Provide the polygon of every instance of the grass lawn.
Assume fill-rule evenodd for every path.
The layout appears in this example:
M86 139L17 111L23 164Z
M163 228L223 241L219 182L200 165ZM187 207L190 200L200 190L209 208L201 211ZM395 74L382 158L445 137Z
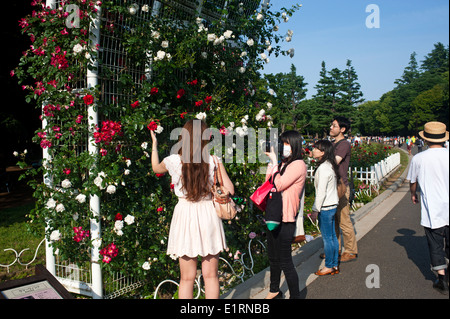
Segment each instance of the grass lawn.
M34 208L34 203L30 203L12 208L8 208L0 210L0 264L5 265L11 264L16 258L14 251L4 251L4 249L13 248L18 254L24 249L31 248L21 254L20 261L24 264L28 263L33 259L36 249L40 242L44 237L44 231L42 228L42 236L37 237L31 234L27 228L27 220L26 216L30 210ZM16 279L22 278L34 274L34 265L40 263L45 263L45 248L43 243L39 249L37 257L33 263L27 267L21 265L17 262L9 267L9 273L7 268L0 267L0 281Z

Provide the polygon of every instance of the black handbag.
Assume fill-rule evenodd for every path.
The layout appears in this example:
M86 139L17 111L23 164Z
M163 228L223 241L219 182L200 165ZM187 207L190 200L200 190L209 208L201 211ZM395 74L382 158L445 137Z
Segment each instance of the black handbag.
M274 182L275 176L280 172L276 172L271 178L271 182L273 185L273 187L267 196L266 208L265 213L265 221L267 228L271 231L275 230L281 224L282 218L282 193L277 191Z
M265 216L264 216L267 228L271 231L275 230L282 222L282 213L283 209L282 198L282 192L278 192L275 185L274 181L277 174L283 175L289 163L287 163L281 170L281 172L278 171L270 177L273 187L267 196L266 208L265 212Z

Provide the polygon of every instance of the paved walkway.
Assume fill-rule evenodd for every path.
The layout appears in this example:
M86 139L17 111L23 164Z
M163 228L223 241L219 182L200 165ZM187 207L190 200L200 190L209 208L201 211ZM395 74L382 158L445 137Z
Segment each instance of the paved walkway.
M420 224L420 205L412 205L409 194L409 182L405 181L408 169L406 169L398 180L372 202L360 209L352 216L358 242L359 256L357 260L341 265L341 273L334 276L319 277L313 274L318 269L324 266L324 261L318 257L323 251L323 243L321 237L315 239L298 250L293 256L294 264L298 272L302 297L306 299L328 299L338 298L361 299L383 298L390 299L448 299L448 296L443 295L436 291L432 287L435 276L431 270L427 244L423 228ZM266 269L226 294L221 298L262 299L268 294L269 278L269 271ZM289 295L286 282L282 276L282 289L288 299Z

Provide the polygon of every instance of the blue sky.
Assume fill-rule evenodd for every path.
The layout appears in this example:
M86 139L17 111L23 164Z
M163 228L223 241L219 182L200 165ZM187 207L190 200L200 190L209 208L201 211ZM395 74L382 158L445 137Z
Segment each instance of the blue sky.
M377 100L385 93L393 89L395 79L400 78L409 61L410 54L415 51L419 64L434 47L435 43L442 42L446 47L449 43L449 0L343 0L306 0L300 1L282 0L271 0L272 10L279 10L283 7L290 7L297 2L303 5L286 23L280 23L280 34L284 34L290 28L294 34L291 42L282 44L283 49L295 48L294 58L270 55L270 63L265 66L264 73L289 73L291 63L296 66L298 75L304 76L308 86L307 99L316 93L314 87L318 81L322 61L326 62L327 70L334 68L344 69L348 58L352 60L352 64L356 70L365 100ZM371 14L366 12L366 7L370 4L376 4L380 11L380 28L366 28L366 18Z

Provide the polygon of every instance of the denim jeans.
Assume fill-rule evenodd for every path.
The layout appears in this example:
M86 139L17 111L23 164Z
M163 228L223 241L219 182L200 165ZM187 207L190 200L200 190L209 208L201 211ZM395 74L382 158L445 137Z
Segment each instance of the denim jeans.
M272 231L267 231L268 249L268 253L270 264L270 292L275 293L279 291L280 285L281 271L283 271L288 285L291 299L296 299L300 297L299 282L298 275L293 263L291 246L295 229L295 222L282 222L279 227Z
M325 267L330 268L338 266L338 259L339 243L336 236L335 227L335 216L337 209L333 208L328 210L321 210L318 216L319 225L322 235L324 245L325 261Z

